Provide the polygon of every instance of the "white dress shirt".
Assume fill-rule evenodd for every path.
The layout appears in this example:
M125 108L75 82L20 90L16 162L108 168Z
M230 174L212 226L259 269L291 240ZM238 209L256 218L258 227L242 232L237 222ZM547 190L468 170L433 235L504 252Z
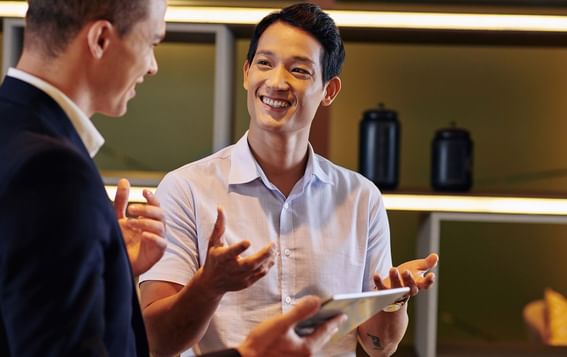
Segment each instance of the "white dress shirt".
M204 337L194 349L198 354L236 345L260 322L290 309L295 302L296 294L309 285L318 284L330 293L349 293L373 290L375 286L372 277L375 271L385 277L391 265L389 226L381 194L374 184L358 173L342 168L315 154L310 145L308 161L304 177L296 184L287 198L269 181L250 151L246 133L239 142L197 162L191 163L169 173L158 186L157 195L166 214L168 225L167 233L168 247L164 256L150 271L140 277L140 281L159 280L185 285L203 264L207 254L208 241L216 219L217 205L224 208L226 220L225 242L229 245L245 239L251 241L251 246L243 255L253 254L268 243L275 242L277 249L276 263L265 277L246 289L224 295ZM352 333L339 342L329 344L321 356L355 356L356 336Z

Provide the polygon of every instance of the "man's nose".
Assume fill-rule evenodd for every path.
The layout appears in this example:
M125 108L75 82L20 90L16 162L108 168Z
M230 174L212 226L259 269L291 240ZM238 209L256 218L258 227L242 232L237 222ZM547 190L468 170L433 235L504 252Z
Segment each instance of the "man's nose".
M268 80L266 81L266 85L270 88L278 90L284 90L288 89L289 85L288 76L289 74L285 67L280 65L276 67L271 71L270 71Z
M148 76L152 76L156 74L158 71L158 66L157 61L155 55L155 53L152 53L150 65L148 69L147 74Z

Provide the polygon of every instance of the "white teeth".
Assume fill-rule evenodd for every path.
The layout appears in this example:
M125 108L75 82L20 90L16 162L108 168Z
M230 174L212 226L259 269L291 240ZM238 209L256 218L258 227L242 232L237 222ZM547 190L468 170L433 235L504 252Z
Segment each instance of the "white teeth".
M290 105L287 101L275 100L264 96L262 97L261 98L263 103L264 103L274 108L284 108L289 106Z

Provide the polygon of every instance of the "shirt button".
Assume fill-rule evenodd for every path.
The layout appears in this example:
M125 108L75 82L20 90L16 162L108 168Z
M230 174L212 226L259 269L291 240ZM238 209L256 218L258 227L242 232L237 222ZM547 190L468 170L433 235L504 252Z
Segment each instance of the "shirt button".
M289 207L289 204L287 202L285 203L284 203L283 207L286 211Z
M292 300L290 296L287 296L285 299L285 303L288 304L290 304Z
M290 256L291 254L291 253L290 249L285 249L284 252L285 256Z

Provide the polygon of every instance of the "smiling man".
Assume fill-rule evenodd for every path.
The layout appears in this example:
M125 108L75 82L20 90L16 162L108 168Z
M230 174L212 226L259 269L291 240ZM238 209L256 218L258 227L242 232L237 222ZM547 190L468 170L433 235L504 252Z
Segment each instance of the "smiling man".
M350 293L410 285L412 296L433 283L433 275L421 275L437 263L436 255L402 264L392 269L388 221L380 192L371 182L355 172L342 168L315 154L307 138L318 107L331 105L341 90L340 70L344 59L343 43L333 20L315 4L303 3L288 7L264 18L256 27L243 70L250 122L248 131L237 143L201 160L168 173L156 191L169 221L168 248L162 260L141 278L142 304L150 338L157 354L169 355L193 347L196 352L204 352L239 343L257 322L292 308L300 291L314 283L331 293ZM322 352L322 356L353 356L358 338L371 355L388 355L394 352L407 327L407 314L405 305L378 314L340 341L331 344ZM226 217L225 234L212 240L209 226L217 219L224 223L224 213ZM187 311L200 311L188 319Z

